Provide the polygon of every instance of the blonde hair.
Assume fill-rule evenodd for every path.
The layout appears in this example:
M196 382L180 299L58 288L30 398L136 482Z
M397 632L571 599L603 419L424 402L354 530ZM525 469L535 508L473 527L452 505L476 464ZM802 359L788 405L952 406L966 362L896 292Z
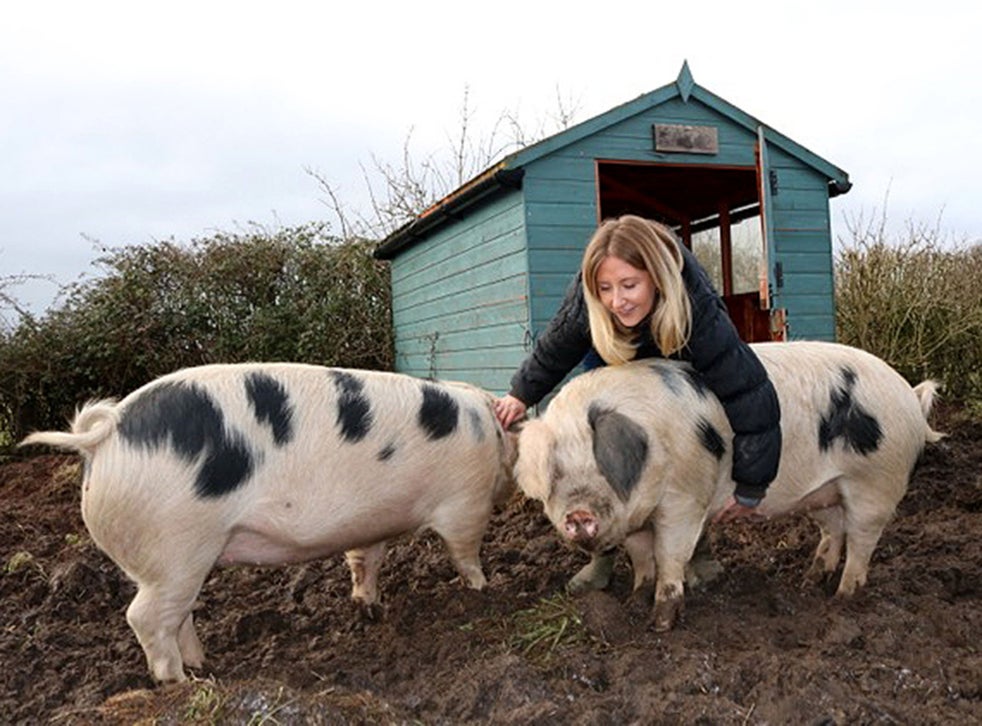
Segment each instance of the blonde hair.
M621 364L633 359L637 351L637 333L623 327L601 302L596 281L598 268L605 258L612 256L622 259L633 267L647 271L651 276L656 292L649 323L652 338L664 356L675 354L687 344L691 328L691 303L681 274L684 262L679 243L670 229L656 222L632 214L603 221L586 247L581 266L584 294L588 310L591 336L594 348L609 365Z

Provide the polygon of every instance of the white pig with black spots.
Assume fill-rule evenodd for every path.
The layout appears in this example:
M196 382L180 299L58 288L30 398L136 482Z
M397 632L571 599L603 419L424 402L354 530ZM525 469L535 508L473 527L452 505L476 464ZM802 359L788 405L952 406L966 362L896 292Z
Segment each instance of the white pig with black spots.
M605 587L610 577L613 549L623 544L633 562L636 589L654 581L654 629L670 630L683 607L685 572L706 526L735 490L731 471L732 433L722 406L687 364L649 359L595 370L574 378L561 389L542 416L526 423L519 436L515 478L526 495L543 503L545 513L565 541L592 554L591 562L570 581L571 590ZM885 362L862 350L829 342L754 343L753 347L778 393L782 415L782 455L778 472L756 512L767 518L805 511L818 523L822 534L807 578L818 581L835 573L845 549L845 562L836 595L849 596L866 582L870 557L903 494L924 445L942 438L927 422L937 384L928 380L913 388Z
M370 606L378 600L377 575L388 539L429 527L441 536L460 575L472 589L486 586L478 552L494 505L505 500L512 489L513 444L494 417L491 394L466 384L429 381L398 374L287 363L208 365L181 370L147 384L120 401L92 401L78 412L69 432L40 432L29 435L22 443L51 445L83 453L82 517L94 541L139 587L126 616L145 652L152 676L161 682L185 680L184 666L201 667L205 654L194 628L191 610L203 582L216 563L267 565L303 561L344 552L352 573L352 597Z

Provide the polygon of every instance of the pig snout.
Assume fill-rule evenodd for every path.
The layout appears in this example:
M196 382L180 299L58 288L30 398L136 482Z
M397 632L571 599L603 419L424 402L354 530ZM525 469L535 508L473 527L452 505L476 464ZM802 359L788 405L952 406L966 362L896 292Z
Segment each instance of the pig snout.
M572 512L567 513L564 522L564 531L568 539L573 542L580 544L587 544L593 541L597 537L599 530L599 524L596 518L591 512L584 510L577 510Z

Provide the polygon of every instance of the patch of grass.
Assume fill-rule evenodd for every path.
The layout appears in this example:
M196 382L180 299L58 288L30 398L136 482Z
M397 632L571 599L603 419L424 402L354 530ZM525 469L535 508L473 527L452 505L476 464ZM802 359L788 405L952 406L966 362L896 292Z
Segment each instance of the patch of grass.
M567 595L561 593L548 598L543 598L534 607L516 612L511 618L511 629L510 646L534 662L543 665L549 662L554 654L564 646L582 643L587 637L581 618L571 598Z
M11 556L4 565L4 574L13 574L26 568L30 568L35 570L44 577L46 577L43 567L30 552L24 551L18 551Z
M187 722L198 724L217 724L222 715L225 703L225 699L215 681L210 679L203 679L193 681L190 695L188 696L183 716Z
M289 712L289 708L293 703L295 699L285 700L285 690L282 686L277 689L275 697L271 699L265 694L260 694L251 704L248 726L264 726L268 724L276 725L290 723L294 720ZM277 717L279 714L285 719L281 722Z

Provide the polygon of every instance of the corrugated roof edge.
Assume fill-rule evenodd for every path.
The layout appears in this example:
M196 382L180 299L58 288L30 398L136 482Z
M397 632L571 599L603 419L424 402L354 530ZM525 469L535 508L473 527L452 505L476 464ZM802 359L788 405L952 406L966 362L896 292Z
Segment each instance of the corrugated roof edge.
M413 220L387 236L372 253L376 259L390 260L401 250L413 243L430 228L443 222L449 218L453 218L473 203L503 189L521 190L524 168L508 168L505 162L500 162L425 210Z

